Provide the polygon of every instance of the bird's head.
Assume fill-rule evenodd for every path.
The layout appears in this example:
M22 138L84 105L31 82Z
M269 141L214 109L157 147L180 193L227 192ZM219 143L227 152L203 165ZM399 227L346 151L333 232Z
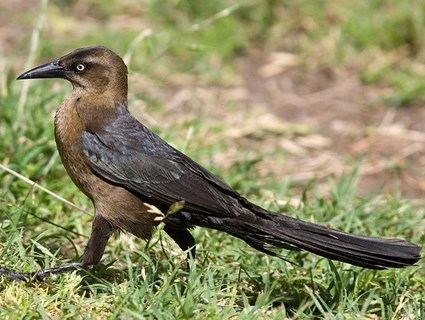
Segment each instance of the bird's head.
M127 96L127 67L121 58L107 47L100 46L89 47L76 49L60 58L34 68L21 74L17 79L57 78L62 78L71 82L74 88L79 88L91 92L98 92L113 91L113 93Z

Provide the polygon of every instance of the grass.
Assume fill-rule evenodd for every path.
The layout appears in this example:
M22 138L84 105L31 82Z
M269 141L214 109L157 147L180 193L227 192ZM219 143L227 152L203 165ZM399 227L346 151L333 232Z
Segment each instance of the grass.
M180 103L172 89L182 83L197 83L201 87L223 86L230 88L241 81L233 61L256 46L267 52L283 48L304 57L306 69L327 66L353 66L366 83L388 86L391 90L388 99L398 105L421 102L424 96L423 80L414 68L423 55L423 45L420 41L424 26L420 23L424 5L418 3L415 12L406 0L390 5L380 1L363 2L357 6L346 0L334 7L330 1L299 1L295 2L261 1L233 2L221 0L212 2L186 1L148 1L139 7L130 1L103 4L90 0L85 8L74 8L72 2L63 1L62 5L44 2L45 22L40 18L32 37L25 40L27 54L16 57L20 72L25 61L40 62L87 43L103 43L130 59L130 102L134 113L164 138L223 178L244 195L266 208L355 233L405 238L424 247L424 209L397 195L379 191L365 198L356 197L356 172L327 182L330 191L324 195L315 188L315 180L303 186L287 179L258 173L255 165L270 159L283 166L287 155L262 140L294 136L293 127L277 132L261 131L243 143L229 134L229 128L255 119L256 115L243 108L236 99L219 97L209 91L189 92L189 98ZM110 240L101 265L96 270L58 276L41 283L16 283L0 278L0 319L140 319L144 318L245 319L320 318L333 319L424 319L425 264L400 270L372 271L333 262L305 253L282 253L296 265L260 254L239 240L215 231L196 228L194 234L198 244L198 257L190 262L191 272L184 270L184 255L163 232L157 232L148 244L124 233ZM82 251L90 233L91 215L78 210L7 172L0 169L0 265L27 271L74 261ZM76 188L67 176L59 160L53 138L52 113L71 87L59 81L42 81L25 84L14 82L14 59L7 60L0 100L0 161L4 165L90 212L91 204ZM34 12L14 14L23 21ZM79 12L85 12L91 18L80 22ZM227 158L220 170L220 156ZM15 107L25 100L20 113ZM144 33L142 26L151 28L152 32ZM229 154L237 159L228 163ZM297 205L290 204L295 197Z

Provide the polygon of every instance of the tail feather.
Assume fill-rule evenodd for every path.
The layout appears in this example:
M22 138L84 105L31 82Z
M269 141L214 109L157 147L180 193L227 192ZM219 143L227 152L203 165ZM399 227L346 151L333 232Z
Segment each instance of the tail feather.
M398 239L387 239L355 235L274 213L270 213L265 216L263 211L253 220L248 221L240 218L209 219L212 217L192 217L192 222L196 222L195 224L224 231L243 240L256 249L271 255L276 255L270 247L283 248L293 250L305 250L327 258L344 262L354 265L372 269L399 268L415 264L420 258L420 246Z

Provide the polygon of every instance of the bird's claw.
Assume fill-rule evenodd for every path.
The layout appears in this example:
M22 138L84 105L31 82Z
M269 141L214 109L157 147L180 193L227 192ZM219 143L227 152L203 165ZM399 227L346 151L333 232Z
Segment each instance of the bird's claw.
M83 267L81 263L73 263L65 265L59 267L44 269L38 271L32 272L18 272L5 267L0 267L0 276L3 276L11 280L16 281L42 281L48 276L60 274L72 271L77 270Z
M26 281L30 280L30 276L29 273L17 272L5 267L0 267L0 275L5 277L11 280L18 281Z

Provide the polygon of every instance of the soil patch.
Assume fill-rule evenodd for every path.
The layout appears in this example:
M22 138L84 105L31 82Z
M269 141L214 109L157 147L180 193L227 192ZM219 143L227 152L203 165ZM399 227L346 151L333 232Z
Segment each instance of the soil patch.
M425 108L420 105L397 109L384 103L383 97L386 89L363 85L358 78L357 73L352 70L326 69L310 71L301 66L277 64L273 72L273 55L254 53L241 60L240 67L249 96L248 102L251 106L264 105L272 112L288 122L304 124L314 129L312 134L296 138L285 148L288 153L287 162L282 172L296 180L317 179L322 180L330 176L338 176L349 170L350 166L361 160L359 170L359 192L363 195L381 190L392 191L399 187L403 196L414 198L424 197L425 187ZM264 69L270 72L265 74Z

